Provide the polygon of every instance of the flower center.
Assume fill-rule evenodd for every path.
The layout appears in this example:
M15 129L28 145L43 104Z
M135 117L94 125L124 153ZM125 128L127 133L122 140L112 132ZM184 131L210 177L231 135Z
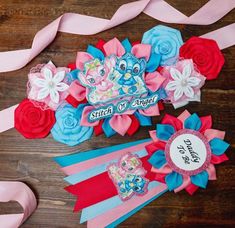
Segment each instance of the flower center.
M172 48L171 44L167 41L163 41L165 42L161 42L158 46L158 49L160 54L165 55L171 52Z
M209 144L204 135L197 131L188 129L182 129L174 134L169 140L166 145L166 158L171 168L175 171L184 175L195 175L201 172L207 168L210 162L211 154L211 150Z
M184 79L181 81L181 85L182 87L186 87L188 84L187 79Z
M48 87L51 89L55 88L55 83L53 81L49 81L48 83Z
M64 126L68 128L74 128L76 126L78 121L77 122L77 118L76 120L73 116L69 116L65 118L64 121Z

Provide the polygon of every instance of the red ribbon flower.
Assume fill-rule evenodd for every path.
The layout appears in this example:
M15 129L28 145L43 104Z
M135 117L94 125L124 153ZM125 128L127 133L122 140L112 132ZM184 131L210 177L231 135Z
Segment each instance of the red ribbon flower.
M192 37L183 44L180 49L180 57L184 58L185 59L193 59L193 60L201 74L205 76L208 80L212 80L217 78L225 61L224 57L219 48L217 44L214 40L197 37Z
M24 99L15 110L15 127L24 137L29 139L38 138L43 138L47 136L50 132L51 129L55 123L55 118L54 111L50 110L51 109L43 110L39 107L35 107L33 103L29 100L28 99Z

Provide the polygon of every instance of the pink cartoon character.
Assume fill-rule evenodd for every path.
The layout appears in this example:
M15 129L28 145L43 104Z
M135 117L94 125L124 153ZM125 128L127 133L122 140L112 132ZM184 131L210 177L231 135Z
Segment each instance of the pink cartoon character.
M118 94L118 89L114 87L114 83L110 79L114 71L114 67L116 63L116 57L112 56L106 57L103 62L97 58L93 58L92 56L87 53L83 52L78 52L77 60L76 64L79 70L78 78L82 84L87 88L87 97L89 102L93 104L102 103L107 101L117 96Z

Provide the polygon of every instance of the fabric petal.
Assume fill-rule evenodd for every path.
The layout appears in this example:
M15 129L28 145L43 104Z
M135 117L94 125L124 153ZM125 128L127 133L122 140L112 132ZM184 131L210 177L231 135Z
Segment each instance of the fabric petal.
M65 71L61 71L57 72L54 76L53 79L52 79L55 84L57 84L61 82L64 78L66 73Z
M202 133L206 132L204 131L211 128L212 126L212 119L211 115L207 115L209 116L200 117L201 123L202 124L200 129L198 130Z
M163 57L159 54L153 53L152 52L146 66L146 70L144 71L148 72L152 72L156 71L156 70L159 66L162 58L160 57Z
M218 138L216 138L212 139L209 143L213 154L214 154L218 156L224 154L225 150L226 151L230 145L226 142Z
M84 63L88 61L93 59L92 55L88 54L90 53L84 52L79 52L77 53L76 62L76 66L79 70L83 71L84 69Z
M67 84L63 83L58 83L56 87L56 90L60 92L66 91L69 87Z
M91 122L88 121L88 117L90 113L94 108L93 106L85 106L82 112L82 114L80 124L82 126L97 126L99 123L99 121Z
M155 152L148 160L148 161L154 168L158 168L159 169L166 164L165 152L163 150L159 150Z
M207 139L209 141L213 139L214 138L219 138L223 140L225 136L225 131L222 131L214 129L207 129L206 131L205 129L204 135Z
M84 100L84 99L86 96L86 88L81 85L78 81L77 79L76 81L72 82L72 83L69 88L69 94L73 96L76 100L80 101Z
M155 141L159 141L159 140L156 135L156 130L153 130L149 131L149 134L152 140L155 142Z
M184 124L184 128L189 129L195 130L199 130L200 129L202 124L200 119L198 115L195 113L193 114L185 120Z
M182 74L183 78L185 79L190 77L192 72L191 65L192 64L186 64L183 69Z
M168 174L165 178L165 180L169 190L171 191L177 188L183 184L183 177L182 175L178 173L173 171L172 173Z
M133 115L129 115L129 117L130 117L132 121L130 126L128 130L127 129L127 133L130 137L131 136L138 131L138 130L140 126L139 120Z
M42 69L44 77L46 80L47 81L51 81L53 77L53 73L52 72L49 68L45 67Z
M113 38L113 39L104 44L103 48L104 48L105 51L107 56L111 55L113 54L118 56L119 57L125 54L125 50L121 43L117 38Z
M152 167L151 172L153 172L159 174L168 174L172 172L172 170L169 165L165 164L167 165L165 165L159 169L157 168Z
M177 87L175 91L174 92L174 100L176 101L180 99L183 95L184 92L182 88L181 87Z
M109 123L110 119L111 118L106 118L103 123L102 128L106 136L106 137L110 137L114 135L115 134L116 134L115 130L113 130Z
M171 115L167 114L163 117L163 118L161 122L162 124L166 124L171 125L174 127L175 131L178 131L182 129L183 127L183 123L177 118Z
M214 155L213 153L211 156L211 161L209 161L213 164L219 164L225 161L229 160L229 159L225 153L219 156Z
M183 176L183 181L182 186L181 184L178 188L174 189L175 194L176 193L184 189L190 184L191 184L191 181L189 176Z
M53 102L57 104L59 103L59 95L58 91L55 90L55 89L51 89L53 90L50 90L50 97Z
M191 114L186 110L182 112L177 118L178 119L183 123L184 123L184 122L187 118L191 116Z
M162 140L167 141L175 132L175 131L174 127L168 124L157 124L156 128L156 132L157 138L161 139Z
M190 184L184 189L191 195L192 195L198 190L198 186L195 185L191 183L192 184Z
M123 47L124 47L126 52L131 52L132 46L128 38L125 39L121 42Z
M138 110L140 114L144 115L145 116L159 116L160 114L158 104L154 105L149 107L150 108L144 109L140 109Z
M95 58L97 58L102 61L103 59L104 61L105 57L102 51L95 47L91 45L88 45L87 50L87 52Z
M214 165L210 163L206 170L209 176L209 180L216 180L217 179L216 176L216 170Z
M127 115L115 115L113 116L112 116L109 122L109 123L113 130L123 136L124 136L131 125L132 121L132 119Z
M42 88L46 86L47 84L45 80L40 78L35 78L33 81L34 84L38 87Z
M147 61L148 61L151 53L151 45L147 44L139 43L141 44L137 44L133 46L131 52L135 57L139 58L143 58Z
M94 126L94 132L96 136L98 136L104 133L102 127L104 120L102 119L98 122L100 123L96 126Z
M176 81L180 81L184 78L182 78L182 74L175 68L171 67L173 68L170 68L170 74L172 78Z
M159 72L156 71L152 73L148 73L146 74L144 79L146 84L147 88L153 92L157 91L161 86L165 80L165 76L164 78Z
M37 99L40 100L46 98L49 94L50 92L48 88L47 87L45 88L40 89L38 94Z
M157 151L160 150L164 151L165 149L165 147L166 143L162 141L156 141L158 142L154 142L145 146L146 151L147 151L149 156L150 156Z
M194 90L189 86L185 86L183 89L184 94L188 97L191 98L193 98L195 93L194 94Z
M165 89L169 91L175 91L178 86L179 86L179 82L177 81L171 81L166 85Z
M187 80L187 84L192 87L198 86L200 83L201 81L202 80L196 77L189 77Z
M209 176L207 172L206 171L202 171L201 173L194 175L190 177L192 183L197 186L202 188L206 188L208 182Z
M152 124L151 117L145 116L146 115L141 115L137 110L134 114L137 119L138 119L141 126L151 126Z

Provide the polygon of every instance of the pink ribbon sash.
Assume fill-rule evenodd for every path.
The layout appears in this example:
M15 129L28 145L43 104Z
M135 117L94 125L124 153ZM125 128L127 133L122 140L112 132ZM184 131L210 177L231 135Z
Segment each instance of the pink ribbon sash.
M189 24L206 25L214 23L220 19L235 7L235 0L210 0L196 12L192 16L188 17L177 10L163 0L141 0L122 5L116 12L110 20L96 17L92 17L73 13L68 13L64 14L58 18L36 33L31 48L22 50L3 52L0 53L0 72L4 72L16 70L22 68L50 44L55 39L57 31L83 35L92 35L111 28L134 18L142 12L158 20L169 23ZM234 25L230 25L233 27L229 30L234 34L230 34L233 43L235 43Z
M35 196L28 186L21 182L10 182L0 181L0 202L2 202L17 201L22 207L24 211L23 213L17 214L12 214L0 215L0 226L6 228L16 228L20 226L33 212L36 208L37 204Z

